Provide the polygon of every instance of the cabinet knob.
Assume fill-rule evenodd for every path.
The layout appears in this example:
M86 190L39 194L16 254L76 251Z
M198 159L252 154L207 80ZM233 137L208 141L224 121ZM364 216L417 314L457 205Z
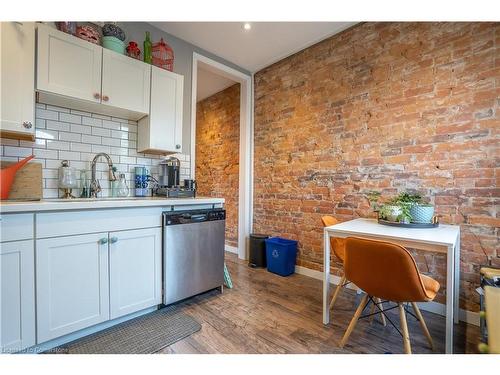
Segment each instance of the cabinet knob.
M108 101L109 99L109 97L105 95L102 97L103 102L104 101Z
M100 97L101 97L99 93L94 93L94 98L96 99L100 99Z
M180 149L181 147L180 143L179 145L178 143L175 147L177 148L175 149Z
M27 129L31 129L32 127L32 122L28 121L24 121L22 125L23 125L23 127Z
M108 243L108 239L106 238L102 238L98 241L100 245L101 244L105 244Z
M116 237L111 237L110 239L110 243L113 244L117 242L118 240L118 238Z

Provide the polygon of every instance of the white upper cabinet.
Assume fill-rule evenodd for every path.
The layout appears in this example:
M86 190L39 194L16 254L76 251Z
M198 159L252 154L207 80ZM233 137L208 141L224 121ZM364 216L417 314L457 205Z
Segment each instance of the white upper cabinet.
M183 99L183 76L177 74L154 66L152 66L151 83L151 102L149 116L144 118L139 121L138 134L138 152L143 152L159 154L168 154L182 152L182 121Z
M35 83L35 28L33 22L0 22L0 54L1 58L0 65L0 89L1 93L0 108L0 136L5 137L23 139L34 139L35 129L34 113L35 101L35 93L34 89Z
M161 228L142 229L116 232L109 233L109 239L110 299L110 318L112 319L138 311L161 303L161 271L162 267L161 256L162 249L161 238Z
M100 103L101 83L102 47L41 24L38 27L37 74L37 90L74 98Z
M16 352L31 346L35 345L35 294L34 245L33 240L26 240L22 241L0 243L0 353Z
M36 260L37 342L41 343L105 321L109 319L108 233L95 233L97 234L79 235L36 240Z
M151 74L151 66L142 62L103 48L102 87L102 103L108 105L146 114L149 113Z

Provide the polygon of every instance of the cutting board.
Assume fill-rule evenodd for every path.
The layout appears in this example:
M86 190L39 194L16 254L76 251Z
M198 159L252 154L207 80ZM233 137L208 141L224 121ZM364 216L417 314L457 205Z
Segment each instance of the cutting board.
M42 199L42 163L30 162L24 166L24 167L17 171L14 182L11 188L8 199L11 200L38 200ZM13 162L0 161L0 167L4 168L13 164Z

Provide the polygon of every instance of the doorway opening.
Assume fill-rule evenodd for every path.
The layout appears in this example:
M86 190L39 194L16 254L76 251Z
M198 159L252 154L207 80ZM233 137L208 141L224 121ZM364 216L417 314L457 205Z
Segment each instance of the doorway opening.
M252 192L252 177L251 173L252 159L252 112L251 108L252 98L252 77L194 52L193 62L191 133L191 174L197 182L197 190L200 196L225 197L226 219L226 250L237 254L240 259L247 259L248 238L251 230L252 216L251 196Z

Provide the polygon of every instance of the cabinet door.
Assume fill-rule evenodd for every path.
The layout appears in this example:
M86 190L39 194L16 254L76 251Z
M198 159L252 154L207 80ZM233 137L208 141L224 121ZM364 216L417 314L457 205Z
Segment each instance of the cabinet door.
M139 122L138 147L138 152L167 153L175 153L182 152L182 122L183 100L183 76L177 74L154 66L152 66L151 93L151 102L150 115Z
M37 251L36 255L37 305L37 342L41 343L90 326L105 321L109 319L108 257L107 233L94 234L42 239L36 241Z
M101 90L101 79L102 47L43 25L38 25L37 73L37 89L43 91L99 103Z
M142 229L110 233L110 313L112 319L144 309L161 303L161 228Z
M0 353L15 352L31 346L35 344L35 319L34 264L34 245L33 240L27 240L4 243L0 244Z
M142 62L106 49L103 50L102 96L102 103L107 105L145 114L149 114L150 94L151 65Z
M35 97L34 85L35 77L35 32L34 23L27 22L23 23L17 22L0 22L1 74L0 87L1 92L0 117L0 128L3 136L8 136L13 138L30 139L34 137L35 127L34 117Z

